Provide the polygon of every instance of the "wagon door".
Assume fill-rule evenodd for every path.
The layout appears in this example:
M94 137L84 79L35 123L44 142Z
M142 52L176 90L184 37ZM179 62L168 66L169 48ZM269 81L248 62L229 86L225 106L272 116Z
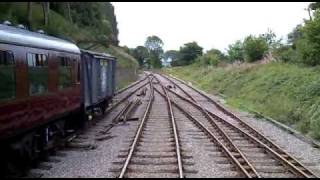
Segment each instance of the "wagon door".
M97 68L97 60L88 54L83 52L81 60L82 72L83 75L81 79L82 89L82 95L83 101L82 101L85 107L86 108L97 102L97 90L96 92L97 86L97 71L99 71L99 68Z
M99 74L100 72L99 80L100 84L99 82L99 99L102 99L107 97L108 93L108 85L109 87L108 80L108 64L107 60L103 59L100 59L100 70Z

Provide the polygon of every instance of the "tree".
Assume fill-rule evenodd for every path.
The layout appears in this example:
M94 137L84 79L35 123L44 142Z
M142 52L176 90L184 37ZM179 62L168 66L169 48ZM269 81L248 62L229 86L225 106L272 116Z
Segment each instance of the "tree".
M315 3L310 3L308 8L310 8L310 9L315 11L315 10L320 8L320 2L313 2Z
M184 46L180 47L180 48L179 52L180 56L178 61L181 61L177 64L182 65L187 65L191 64L195 61L197 57L202 55L203 51L202 53L203 48L199 46L196 42L193 42L189 43L184 44Z
M196 60L196 62L200 65L205 66L209 65L213 66L217 66L221 60L219 56L216 52L212 51L208 51L207 53L201 56L199 56Z
M32 27L31 28L32 22L32 2L28 2L27 6L28 12L28 16L27 14L28 19L27 20L27 24L30 30Z
M216 49L215 50L214 48L209 50L205 53L208 54L215 54L219 60L220 61L225 61L227 58L224 53L223 54L220 50Z
M266 38L260 37L255 37L251 35L246 37L243 43L243 46L244 60L248 62L253 62L262 59L262 58L268 50L268 44L265 39Z
M274 32L270 29L268 29L266 33L260 35L260 37L264 38L268 45L270 46L276 42L276 36Z
M243 43L239 40L238 40L233 44L229 45L228 48L227 52L228 54L228 58L230 62L238 61L242 61L244 60L243 55Z
M315 15L312 21L308 21L306 22L304 27L301 28L302 34L301 38L297 41L297 43L296 48L298 52L300 61L305 64L312 66L319 65L320 63L320 15L320 11L316 11L314 15Z
M302 34L301 30L302 26L303 25L299 24L293 29L293 31L288 34L288 43L291 44L294 49L295 49L296 43L297 40L301 38Z
M142 66L146 63L146 59L149 57L149 53L147 48L143 46L137 46L137 47L133 49L132 54L132 56L138 60L140 66Z
M50 3L48 2L42 2L43 13L44 17L44 25L48 25L49 21L49 17L50 7Z
M178 60L179 56L179 51L173 50L169 50L165 52L163 56L164 64L168 65L170 63L171 66L175 66L175 62Z
M163 46L164 44L162 40L157 36L153 35L154 36L148 36L145 43L145 47L148 49L149 57L149 61L146 63L149 63L149 68L150 66L153 68L161 68L162 66L161 60L163 53Z
M153 35L154 36L148 36L146 41L145 43L145 47L150 51L161 51L164 44L162 40L157 36Z
M72 16L71 15L71 11L70 2L65 2L68 10L68 18L71 23L73 23Z

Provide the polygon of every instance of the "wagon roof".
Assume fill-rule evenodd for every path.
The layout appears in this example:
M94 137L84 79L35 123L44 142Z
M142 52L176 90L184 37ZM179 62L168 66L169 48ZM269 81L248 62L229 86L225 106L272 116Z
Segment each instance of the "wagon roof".
M116 60L116 57L106 53L101 53L87 50L81 49L81 52L87 53L91 55L95 58L102 59L107 59Z
M50 49L59 51L63 51L73 53L80 54L80 49L74 44L68 41L51 36L19 28L11 26L0 24L0 43L3 43L19 45L31 47L41 48L46 49Z

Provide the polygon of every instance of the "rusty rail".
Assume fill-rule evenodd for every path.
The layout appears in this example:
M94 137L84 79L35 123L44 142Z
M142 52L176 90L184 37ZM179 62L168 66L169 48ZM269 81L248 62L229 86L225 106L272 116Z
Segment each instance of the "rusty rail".
M250 177L250 176L246 171L241 164L235 157L229 149L224 145L223 144L208 128L199 121L193 117L190 113L185 110L174 101L175 100L170 99L171 103L174 105L181 111L193 122L215 142L226 154L232 161L233 164L237 166L237 167L246 177ZM156 91L161 95L164 97L165 97L165 95L155 88L155 92Z
M127 86L121 89L116 92L115 91L115 95L121 94L123 92L132 87L133 87L138 84L142 82L148 78L148 76L151 76L149 75L145 75L147 76L138 81L134 82Z
M122 103L130 97L140 89L146 86L149 82L148 82L144 83L144 84L140 86L136 89L132 91L127 95L111 107L107 109L105 113L107 114L107 113L111 112L111 111Z
M169 96L167 92L167 91L164 86L160 83L160 85L162 88L165 94L163 97L166 99L169 109L169 114L171 121L173 129L175 142L176 147L176 151L178 163L179 177L182 178L184 177L183 172L182 162L180 148L180 144L179 140L178 131L175 118L174 115L173 109L172 108L172 104ZM156 89L155 87L154 89Z
M151 109L153 101L154 101L154 93L152 84L152 80L149 79L150 89L151 90L147 107L143 116L133 142L130 148L130 150L126 160L122 168L120 173L119 178L123 178L126 172L131 159L134 151L135 150L138 143L138 141L141 135L143 127L147 119Z
M219 145L232 160L234 164L238 167L245 176L249 178L256 178L261 177L257 172L255 169L243 154L234 144L231 140L221 128L213 121L211 116L202 108L200 109L208 120L214 123L214 127L218 130L220 135L224 138L225 141L227 141L228 145L224 145L211 131L204 126L201 122L197 120L189 113L176 103L175 101L171 100L171 102L179 109L190 119L194 122L199 126L200 126L203 131L210 135L213 140ZM169 96L166 89L157 77L154 78L159 82L159 83L165 93L165 94L161 93L158 89L154 88L158 93L164 97L168 97L170 97ZM239 155L237 156L233 155L235 154ZM170 99L168 98L168 102Z

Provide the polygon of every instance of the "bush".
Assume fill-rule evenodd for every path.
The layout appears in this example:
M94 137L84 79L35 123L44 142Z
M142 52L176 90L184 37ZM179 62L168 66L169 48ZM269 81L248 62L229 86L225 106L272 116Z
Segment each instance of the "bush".
M306 64L312 66L319 65L320 63L320 11L318 10L317 10L312 21L307 21L303 27L301 29L302 33L302 37L298 40L296 46L299 56L300 61L304 64Z
M204 55L197 58L196 62L200 65L207 66L205 65L217 66L219 64L220 60L218 55L213 53L208 53L204 54Z
M296 46L299 59L298 62L311 66L319 65L320 63L320 51L319 53L320 48L314 43L304 38L302 38L297 41Z
M244 59L246 62L253 62L262 59L265 54L268 50L268 45L265 39L261 37L256 37L249 35L251 36L246 37L243 43L243 47Z
M295 50L293 50L291 46L286 46L284 45L278 48L273 51L273 55L278 61L287 62L296 62L297 60L296 61L297 57L296 59L297 54Z
M239 61L243 61L243 44L242 42L238 40L238 41L235 42L235 43L228 46L228 50L227 51L228 55L228 59L230 62Z

